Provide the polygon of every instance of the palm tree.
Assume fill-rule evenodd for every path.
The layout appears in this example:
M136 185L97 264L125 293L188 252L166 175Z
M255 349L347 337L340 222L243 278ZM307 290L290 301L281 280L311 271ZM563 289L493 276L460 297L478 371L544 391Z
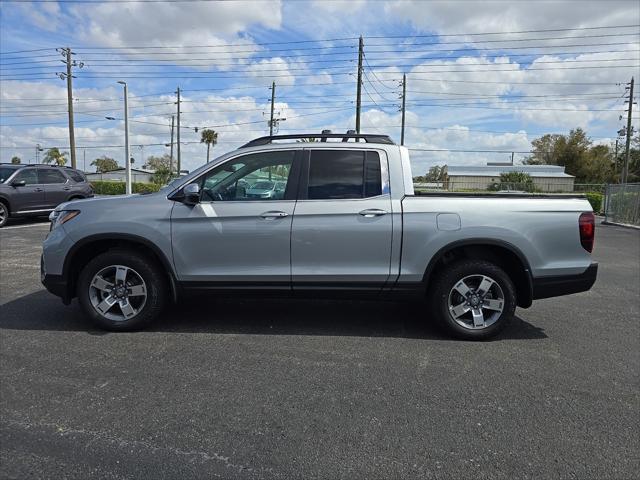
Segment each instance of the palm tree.
M209 162L210 156L210 150L211 146L216 146L218 139L218 133L211 129L205 129L201 131L201 143L206 143L207 147L207 163Z
M53 163L59 166L64 166L67 162L67 157L66 159L67 152L62 152L56 147L47 150L47 151L43 159L43 163L49 164Z

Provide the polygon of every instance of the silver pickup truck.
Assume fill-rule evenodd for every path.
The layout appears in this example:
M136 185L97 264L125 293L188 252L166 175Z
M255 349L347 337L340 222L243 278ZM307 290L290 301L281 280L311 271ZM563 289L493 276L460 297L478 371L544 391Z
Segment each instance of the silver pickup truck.
M425 300L433 318L455 336L470 339L487 339L501 330L512 319L516 306L529 307L533 300L589 290L596 280L597 266L591 259L595 231L592 209L584 198L561 195L414 193L408 150L382 135L326 134L263 136L207 164L154 194L92 199L63 204L51 214L52 228L43 245L42 283L67 304L76 296L87 316L104 329L116 330L139 329L158 316L167 302L176 301L181 294L192 291L224 296L234 292L287 295L368 295L376 299L406 296ZM314 136L318 142L300 142Z

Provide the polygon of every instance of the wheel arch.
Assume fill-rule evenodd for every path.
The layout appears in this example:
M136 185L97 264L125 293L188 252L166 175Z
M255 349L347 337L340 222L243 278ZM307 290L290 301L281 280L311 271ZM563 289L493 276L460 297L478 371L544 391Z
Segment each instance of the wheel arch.
M69 299L75 297L76 283L82 267L92 258L107 251L119 248L133 250L147 255L157 262L166 272L173 300L177 301L178 289L175 274L171 262L157 245L145 238L133 234L115 233L92 235L84 238L79 241L71 248L64 261L62 275L67 285L67 295Z
M455 241L444 246L433 256L426 269L423 276L423 283L428 286L431 278L442 268L453 261L461 259L482 259L494 263L503 269L509 276L513 282L516 289L517 299L517 305L524 308L531 306L533 297L533 288L530 265L522 251L512 244L501 240L485 238L475 238Z

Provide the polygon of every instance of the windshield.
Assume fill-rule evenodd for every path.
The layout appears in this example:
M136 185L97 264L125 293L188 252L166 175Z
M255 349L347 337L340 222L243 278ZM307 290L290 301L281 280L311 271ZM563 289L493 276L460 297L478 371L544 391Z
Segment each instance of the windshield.
M275 185L271 182L267 181L262 181L254 184L251 188L253 189L268 190L272 189Z
M12 167L0 167L0 183L4 183L17 169L18 168Z

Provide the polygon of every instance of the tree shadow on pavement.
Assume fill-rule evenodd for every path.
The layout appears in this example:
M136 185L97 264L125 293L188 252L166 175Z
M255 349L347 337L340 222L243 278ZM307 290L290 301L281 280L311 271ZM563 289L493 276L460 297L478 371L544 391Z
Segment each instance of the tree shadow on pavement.
M340 336L385 337L449 340L448 336L430 322L426 305L414 302L294 299L224 299L202 296L189 298L169 308L157 321L146 328L144 332L168 332L224 334ZM96 335L106 335L111 333L97 329L86 320L76 300L69 306L65 306L55 297L42 290L0 305L0 330L15 330L83 331ZM543 339L548 337L543 330L517 316L514 320L495 340Z

